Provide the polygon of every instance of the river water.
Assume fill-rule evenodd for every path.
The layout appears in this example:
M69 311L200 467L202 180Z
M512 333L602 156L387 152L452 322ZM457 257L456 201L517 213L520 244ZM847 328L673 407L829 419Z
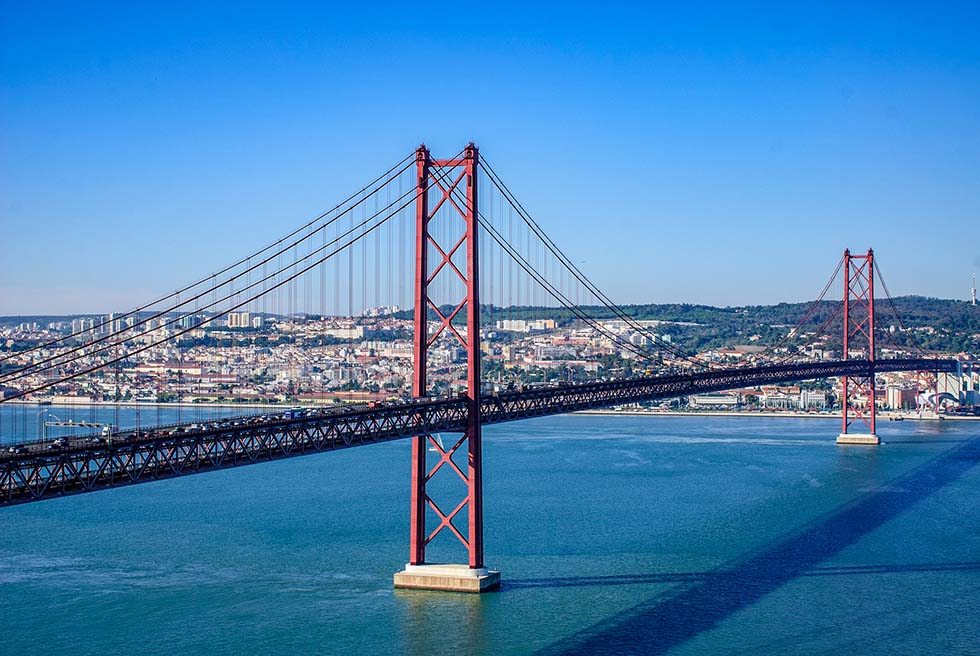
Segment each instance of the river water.
M501 591L480 596L392 590L391 575L407 560L409 442L383 444L8 508L0 510L0 651L4 654L565 654L980 654L980 424L973 422L881 422L882 447L837 447L835 419L572 416L535 419L485 430L486 561L504 575ZM446 541L433 545L433 557L463 557Z
M0 406L0 444L8 444L67 436L85 435L99 432L99 427L87 426L69 426L64 424L75 423L102 424L127 428L187 422L209 421L226 417L278 411L275 407L267 407L243 405L189 404L139 404L121 405L109 404L87 405L76 404L66 405L45 405L8 403Z

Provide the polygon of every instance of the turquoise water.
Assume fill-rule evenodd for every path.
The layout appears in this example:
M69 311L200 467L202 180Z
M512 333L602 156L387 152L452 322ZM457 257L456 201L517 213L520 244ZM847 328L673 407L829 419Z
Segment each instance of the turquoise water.
M481 596L392 590L391 575L407 558L409 444L389 443L0 510L0 625L3 654L452 654L867 654L980 653L980 466L980 423L881 423L882 448L840 448L832 443L840 427L835 420L561 416L487 428L485 442L486 549L488 564L503 571L503 590ZM448 542L434 551L447 556Z

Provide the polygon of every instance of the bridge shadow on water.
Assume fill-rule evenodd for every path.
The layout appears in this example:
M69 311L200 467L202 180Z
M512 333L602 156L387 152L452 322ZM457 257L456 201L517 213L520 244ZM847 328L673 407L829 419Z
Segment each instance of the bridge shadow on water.
M930 435L927 439L928 444L946 444L965 443L970 441L970 438L960 439L953 439L935 438ZM884 445L907 444L919 445L923 444L923 439L889 439L881 443Z
M507 580L504 585L504 589L525 589L579 587L595 587L675 583L698 583L730 576L726 570L682 573L656 573L629 575L612 575L606 576L527 579ZM945 563L919 563L884 565L869 565L814 568L800 574L801 577L848 576L867 574L881 574L935 572L980 571L980 561L966 561Z
M561 587L666 583L686 584L679 590L669 590L541 650L538 654L662 654L715 627L735 613L750 606L795 578L807 576L829 576L922 571L965 571L980 570L979 562L817 568L818 564L832 557L938 490L957 479L980 462L980 437L975 437L849 503L818 518L790 535L710 572L519 580L510 582L510 587Z

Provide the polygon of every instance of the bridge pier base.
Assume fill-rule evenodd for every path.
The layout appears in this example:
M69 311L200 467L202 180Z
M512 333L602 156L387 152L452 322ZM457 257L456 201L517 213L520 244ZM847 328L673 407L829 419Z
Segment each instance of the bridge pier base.
M490 570L484 567L474 568L459 564L429 564L417 565L407 564L404 570L394 575L394 588L458 592L479 593L495 590L500 587L500 572Z
M842 433L838 435L836 442L841 445L880 445L880 438L874 433L867 434L847 433Z

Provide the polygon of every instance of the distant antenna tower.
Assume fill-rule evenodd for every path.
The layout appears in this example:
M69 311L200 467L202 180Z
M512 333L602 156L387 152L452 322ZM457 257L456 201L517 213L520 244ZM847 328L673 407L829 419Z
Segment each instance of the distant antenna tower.
M976 278L976 274L973 274L973 283L971 292L972 300L972 305L975 306L977 305L977 301Z

